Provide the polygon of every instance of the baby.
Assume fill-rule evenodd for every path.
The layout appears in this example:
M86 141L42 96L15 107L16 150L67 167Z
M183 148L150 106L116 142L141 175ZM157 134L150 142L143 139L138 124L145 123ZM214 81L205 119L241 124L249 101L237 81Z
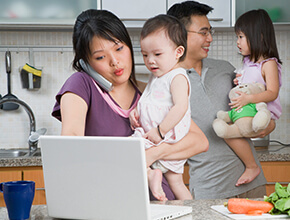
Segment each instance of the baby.
M168 143L175 143L184 137L188 132L191 122L190 106L189 102L190 94L190 84L185 70L179 66L179 62L185 58L187 43L187 33L184 27L176 18L166 15L159 15L150 19L145 23L141 33L141 52L146 66L152 73L147 86L141 97L137 106L130 114L130 120L132 127L136 129L133 136L145 138L146 149L159 144L164 141ZM149 187L153 195L159 200L165 200L167 199L161 185L162 181L162 174L163 172L176 198L181 200L192 199L191 194L183 182L182 174L186 160L174 161L170 161L158 160L150 167L148 167L148 177Z

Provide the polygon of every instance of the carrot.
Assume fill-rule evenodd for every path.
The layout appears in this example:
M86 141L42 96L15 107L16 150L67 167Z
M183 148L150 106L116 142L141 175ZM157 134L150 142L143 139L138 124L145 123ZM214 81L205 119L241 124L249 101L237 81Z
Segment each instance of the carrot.
M253 210L251 211L250 211L245 215L258 216L263 214L263 211L261 210Z
M247 214L254 211L258 212L259 211L257 210L262 211L262 213L266 213L268 212L274 207L272 203L267 202L263 201L258 201L246 199L234 198L230 198L226 204L225 204L230 212L237 214Z

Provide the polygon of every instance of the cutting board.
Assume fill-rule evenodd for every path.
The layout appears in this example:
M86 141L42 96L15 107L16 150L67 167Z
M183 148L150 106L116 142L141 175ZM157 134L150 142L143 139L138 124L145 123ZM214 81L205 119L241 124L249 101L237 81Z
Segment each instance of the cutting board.
M216 206L211 206L211 208L220 213L232 219L238 219L236 220L243 219L278 219L285 218L283 219L289 218L290 220L290 216L286 215L287 214L274 215L268 214L266 213L259 216L253 216L242 214L234 214L228 211L228 209L222 205L214 205Z

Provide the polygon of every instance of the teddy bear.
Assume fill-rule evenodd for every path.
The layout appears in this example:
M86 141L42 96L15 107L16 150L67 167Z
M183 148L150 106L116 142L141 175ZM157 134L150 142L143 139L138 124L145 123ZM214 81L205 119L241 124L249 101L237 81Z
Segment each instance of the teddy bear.
M250 103L244 106L238 110L233 109L230 111L217 111L217 118L213 122L213 128L217 135L222 138L235 138L246 137L248 138L255 137L259 132L267 127L271 119L271 113L267 108L267 104L263 102L254 104ZM238 95L235 91L240 91L249 94L257 94L265 91L265 86L260 83L245 83L237 86L231 89L229 96L230 100Z

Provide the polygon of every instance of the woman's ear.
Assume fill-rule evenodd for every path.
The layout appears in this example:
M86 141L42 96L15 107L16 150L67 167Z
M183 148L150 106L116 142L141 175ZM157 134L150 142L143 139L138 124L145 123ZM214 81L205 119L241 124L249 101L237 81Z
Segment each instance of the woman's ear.
M178 59L184 54L185 48L182 46L178 46L175 51L176 51L176 58Z

